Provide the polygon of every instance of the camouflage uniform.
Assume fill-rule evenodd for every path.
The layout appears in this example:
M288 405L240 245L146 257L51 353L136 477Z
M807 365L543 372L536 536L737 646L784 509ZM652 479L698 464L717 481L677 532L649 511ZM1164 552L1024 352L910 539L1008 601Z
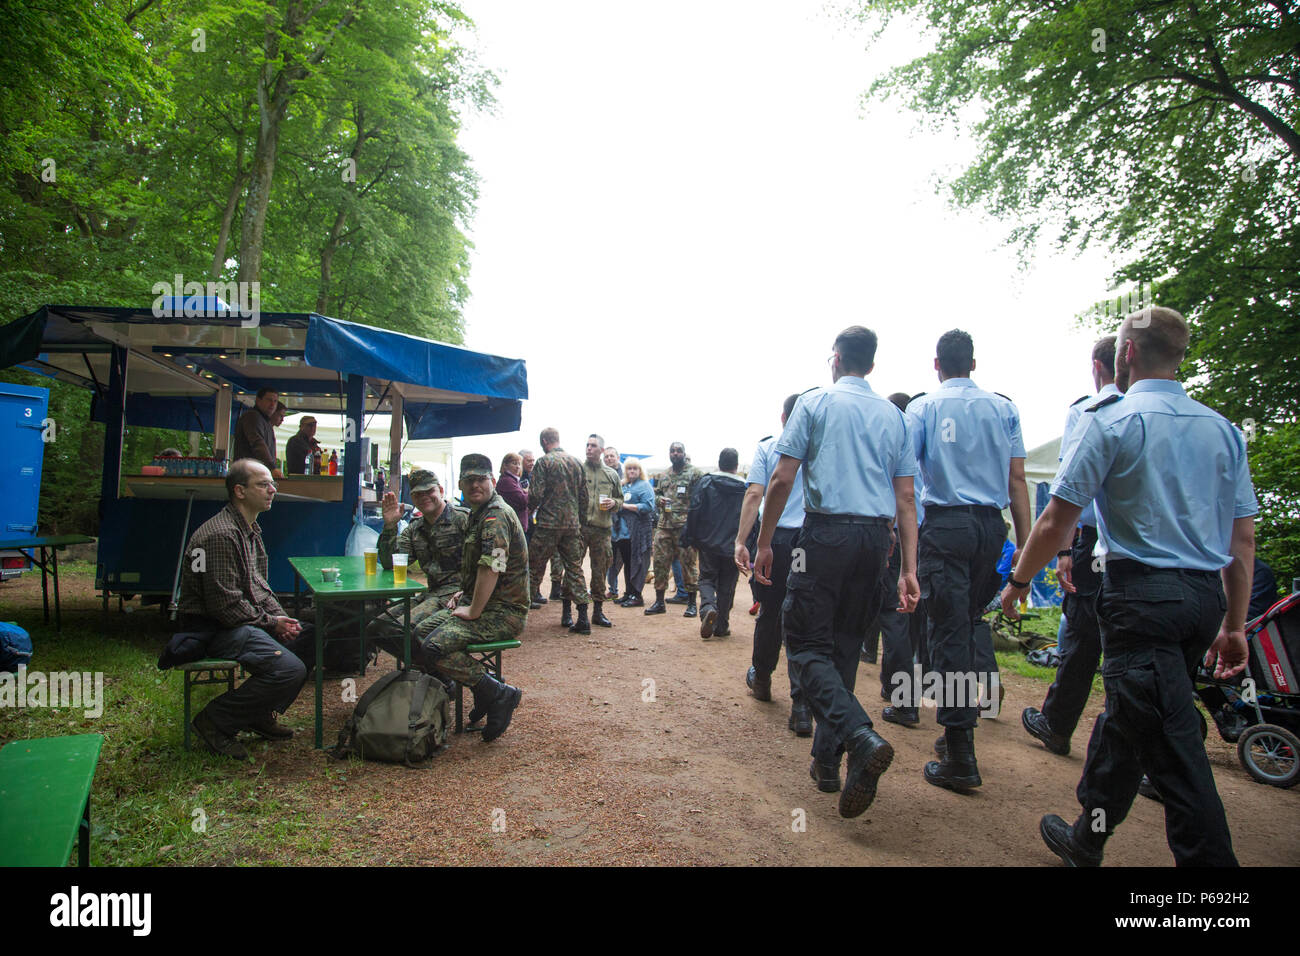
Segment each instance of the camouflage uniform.
M582 576L583 540L581 534L580 516L588 511L588 490L581 464L557 446L535 462L529 489L529 505L538 509L533 528L530 553L531 577L539 581L543 578L547 561L558 551L565 565L565 595L580 605L589 604L590 597Z
M653 573L655 590L667 590L672 578L671 566L674 559L680 555L686 592L694 593L698 586L697 554L696 549L680 546L679 536L687 521L691 496L696 483L703 477L703 473L691 465L685 465L681 472L668 471L655 480L656 505L659 517L653 544Z
M614 498L621 505L624 497L619 477L615 471L602 463L598 463L594 466L584 460L582 468L587 487L588 507L584 515L581 528L584 546L590 556L591 572L591 594L594 601L603 602L607 599L607 580L609 567L613 557L611 538L614 511L600 511L599 502L601 495Z
M378 559L384 570L391 570L393 553L409 555L412 562L419 565L428 578L428 591L413 600L411 610L412 652L416 651L433 626L429 621L461 587L462 563L466 531L471 517L469 509L447 501L440 517L432 521L423 516L413 519L399 536L395 528L385 528L378 540ZM396 656L401 657L404 613L401 604L395 604L372 622L368 630L369 635Z
M529 552L522 525L512 507L496 493L479 509L471 512L465 537L460 575L465 590L457 606L468 608L472 604L479 566L499 572L496 585L479 617L471 622L457 617L448 609L442 609L429 618L429 635L423 642L428 663L424 666L473 688L487 673L482 664L465 651L468 645L515 639L523 632L530 603Z

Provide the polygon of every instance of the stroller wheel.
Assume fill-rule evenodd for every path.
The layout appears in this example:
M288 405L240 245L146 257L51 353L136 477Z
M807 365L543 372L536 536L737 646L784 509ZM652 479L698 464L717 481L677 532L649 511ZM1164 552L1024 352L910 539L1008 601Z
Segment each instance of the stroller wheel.
M1294 786L1300 779L1300 738L1285 728L1272 724L1260 724L1249 728L1242 735L1238 743L1238 755L1243 766L1250 775L1259 782L1283 788Z

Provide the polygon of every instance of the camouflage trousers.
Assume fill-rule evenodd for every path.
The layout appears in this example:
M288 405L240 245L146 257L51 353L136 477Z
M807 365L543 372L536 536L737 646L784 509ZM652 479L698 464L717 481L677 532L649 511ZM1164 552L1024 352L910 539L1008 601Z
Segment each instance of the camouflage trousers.
M579 529L561 529L536 527L529 545L530 575L533 581L543 581L546 564L557 552L564 565L564 597L570 597L579 605L590 603L590 596L583 580L581 567L584 550L584 542Z
M662 527L656 529L653 541L653 572L655 589L667 591L672 581L672 573L671 569L674 559L680 557L683 572L685 591L695 593L698 588L698 562L696 549L680 546L679 539L682 530Z
M469 645L516 639L523 632L527 613L498 607L488 607L477 620L467 621L453 615L452 611L444 608L429 618L431 628L422 643L423 660L420 666L426 672L451 678L470 688L474 687L487 673L483 665L465 650Z
M585 526L581 532L590 561L592 575L590 591L593 601L604 602L607 598L607 581L609 568L613 560L612 529L592 526Z
M412 598L411 617L411 644L412 664L419 667L422 644L435 626L431 619L440 611L444 611L447 602L459 589L457 585L451 584L427 591L422 595ZM367 628L367 635L378 647L391 653L400 662L403 656L404 609L399 601L376 617Z

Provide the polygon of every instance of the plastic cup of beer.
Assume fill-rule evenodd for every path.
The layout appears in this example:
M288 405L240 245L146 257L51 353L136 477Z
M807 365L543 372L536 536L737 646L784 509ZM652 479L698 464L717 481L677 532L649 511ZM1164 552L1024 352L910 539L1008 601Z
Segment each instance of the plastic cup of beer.
M393 565L394 583L397 585L405 585L407 578L408 554L393 554Z
M599 506L601 510L612 510L614 500L612 497L605 495L600 495L599 500Z
M377 548L363 548L365 576L375 576L377 573Z

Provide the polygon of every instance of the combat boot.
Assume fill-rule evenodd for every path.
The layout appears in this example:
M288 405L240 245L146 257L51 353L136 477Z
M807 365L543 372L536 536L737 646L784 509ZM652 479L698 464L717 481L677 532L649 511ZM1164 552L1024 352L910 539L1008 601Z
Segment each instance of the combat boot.
M664 597L665 591L656 589L656 598L652 605L644 610L644 614L649 615L666 613Z
M839 812L842 817L851 818L859 816L871 805L876 795L878 779L889 767L895 754L892 746L872 729L864 726L844 742L849 752L845 780L839 803Z
M841 791L841 784L838 765L823 764L814 759L810 765L810 776L816 784L819 791L826 793L835 793Z
M687 606L682 616L690 618L697 616L696 596L696 592L689 592Z
M793 701L787 727L799 737L811 737L813 732L812 717L807 705L800 702Z
M561 627L572 628L574 623L572 616L571 600L566 598L562 600L562 618L560 624Z
M603 602L595 601L591 619L591 623L603 627L612 627L613 623L603 613Z
M580 634L591 634L591 627L588 618L588 605L584 604L578 604L578 617L576 622L569 629L571 633Z
M485 674L473 688L474 710L487 715L487 719L481 735L484 742L489 742L501 736L510 724L513 712L520 702L522 693L518 688L498 682L490 675Z
M552 588L549 596L551 600L561 599L562 596L561 591L561 583L554 581L552 583Z
M974 729L945 728L946 752L941 761L926 762L922 775L931 784L959 792L967 792L982 784L976 761L974 747Z
M1081 845L1075 838L1074 828L1055 813L1042 816L1040 823L1040 833L1047 847L1061 859L1069 867L1099 867L1102 861L1102 853L1099 848Z
M746 683L758 701L771 701L771 675L760 675L755 666L751 665L746 676Z
M540 590L535 590L531 599L531 609L539 608L549 602L547 598L541 595Z

